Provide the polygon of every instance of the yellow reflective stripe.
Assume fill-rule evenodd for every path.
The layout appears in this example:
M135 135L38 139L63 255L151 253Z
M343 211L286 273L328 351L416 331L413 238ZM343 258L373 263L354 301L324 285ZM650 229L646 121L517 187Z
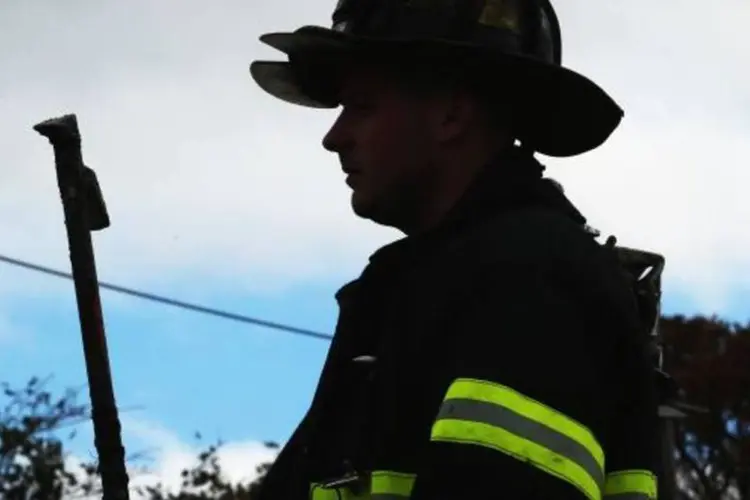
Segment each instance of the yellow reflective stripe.
M359 495L354 494L350 489L345 487L337 488L327 488L317 483L312 483L310 489L310 500L369 500L370 497L369 492L365 492Z
M608 500L655 500L657 497L657 478L651 471L645 470L623 470L607 474L604 490L604 497Z
M605 460L603 450L591 431L581 424L552 408L530 398L508 387L495 383L486 381L469 379L457 379L450 387L444 399L467 399L485 402L505 407L520 415L540 423L560 433L568 436L580 443L593 455L599 465L603 470Z
M312 483L310 489L310 500L403 500L409 498L417 475L390 471L373 471L370 475L370 489L356 496L349 487L325 487L319 483Z
M604 452L593 434L583 425L553 409L500 384L472 379L458 379L450 386L432 430L431 440L479 445L500 451L530 464L575 486L591 500L600 500L604 481Z
M371 475L371 496L372 500L408 499L411 493L417 475L388 471L373 471Z

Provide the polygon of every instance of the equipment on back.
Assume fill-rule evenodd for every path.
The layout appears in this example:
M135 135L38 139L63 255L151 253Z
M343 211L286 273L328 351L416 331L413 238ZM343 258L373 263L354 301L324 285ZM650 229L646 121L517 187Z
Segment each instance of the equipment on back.
M659 433L661 441L660 461L658 498L675 498L678 490L676 482L676 467L674 453L675 420L685 418L689 412L693 412L699 409L682 401L680 388L675 380L664 370L663 355L663 340L659 331L659 323L661 315L661 276L665 263L664 257L658 254L635 249L614 246L614 239L610 243L615 250L634 291L641 319L642 332L649 337L649 352L654 363L655 375L659 398Z

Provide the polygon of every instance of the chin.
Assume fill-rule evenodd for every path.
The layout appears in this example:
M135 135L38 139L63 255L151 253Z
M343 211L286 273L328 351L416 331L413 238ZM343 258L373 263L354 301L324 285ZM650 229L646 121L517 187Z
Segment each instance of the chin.
M370 218L372 214L372 207L370 203L356 191L352 193L351 199L351 203L352 211L358 216L364 218Z
M363 219L368 220L377 224L389 227L395 227L395 223L382 209L378 210L378 205L371 200L353 194L351 202L352 209L355 215Z
M351 199L351 206L354 213L359 217L377 221L378 208L376 203L371 198L364 196L362 192L353 191Z

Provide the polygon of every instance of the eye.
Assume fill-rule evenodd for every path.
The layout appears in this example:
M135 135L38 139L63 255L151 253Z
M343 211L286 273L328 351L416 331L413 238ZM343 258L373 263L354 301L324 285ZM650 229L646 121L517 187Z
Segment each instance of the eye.
M368 112L374 109L374 104L372 101L365 99L353 99L351 100L347 100L342 103L345 110L349 110L357 113Z
M356 100L346 101L342 103L342 114L348 118L355 121L360 120L367 119L373 115L376 109L375 103L370 100L358 99Z

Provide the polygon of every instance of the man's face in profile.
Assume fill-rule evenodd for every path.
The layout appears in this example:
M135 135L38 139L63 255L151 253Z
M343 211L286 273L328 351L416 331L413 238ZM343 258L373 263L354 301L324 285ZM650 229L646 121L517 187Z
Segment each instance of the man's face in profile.
M338 154L348 184L352 190L352 207L356 214L387 226L414 196L423 182L436 146L432 133L430 101L407 91L394 78L372 68L358 68L343 76L341 87L342 111L323 141L324 148Z

